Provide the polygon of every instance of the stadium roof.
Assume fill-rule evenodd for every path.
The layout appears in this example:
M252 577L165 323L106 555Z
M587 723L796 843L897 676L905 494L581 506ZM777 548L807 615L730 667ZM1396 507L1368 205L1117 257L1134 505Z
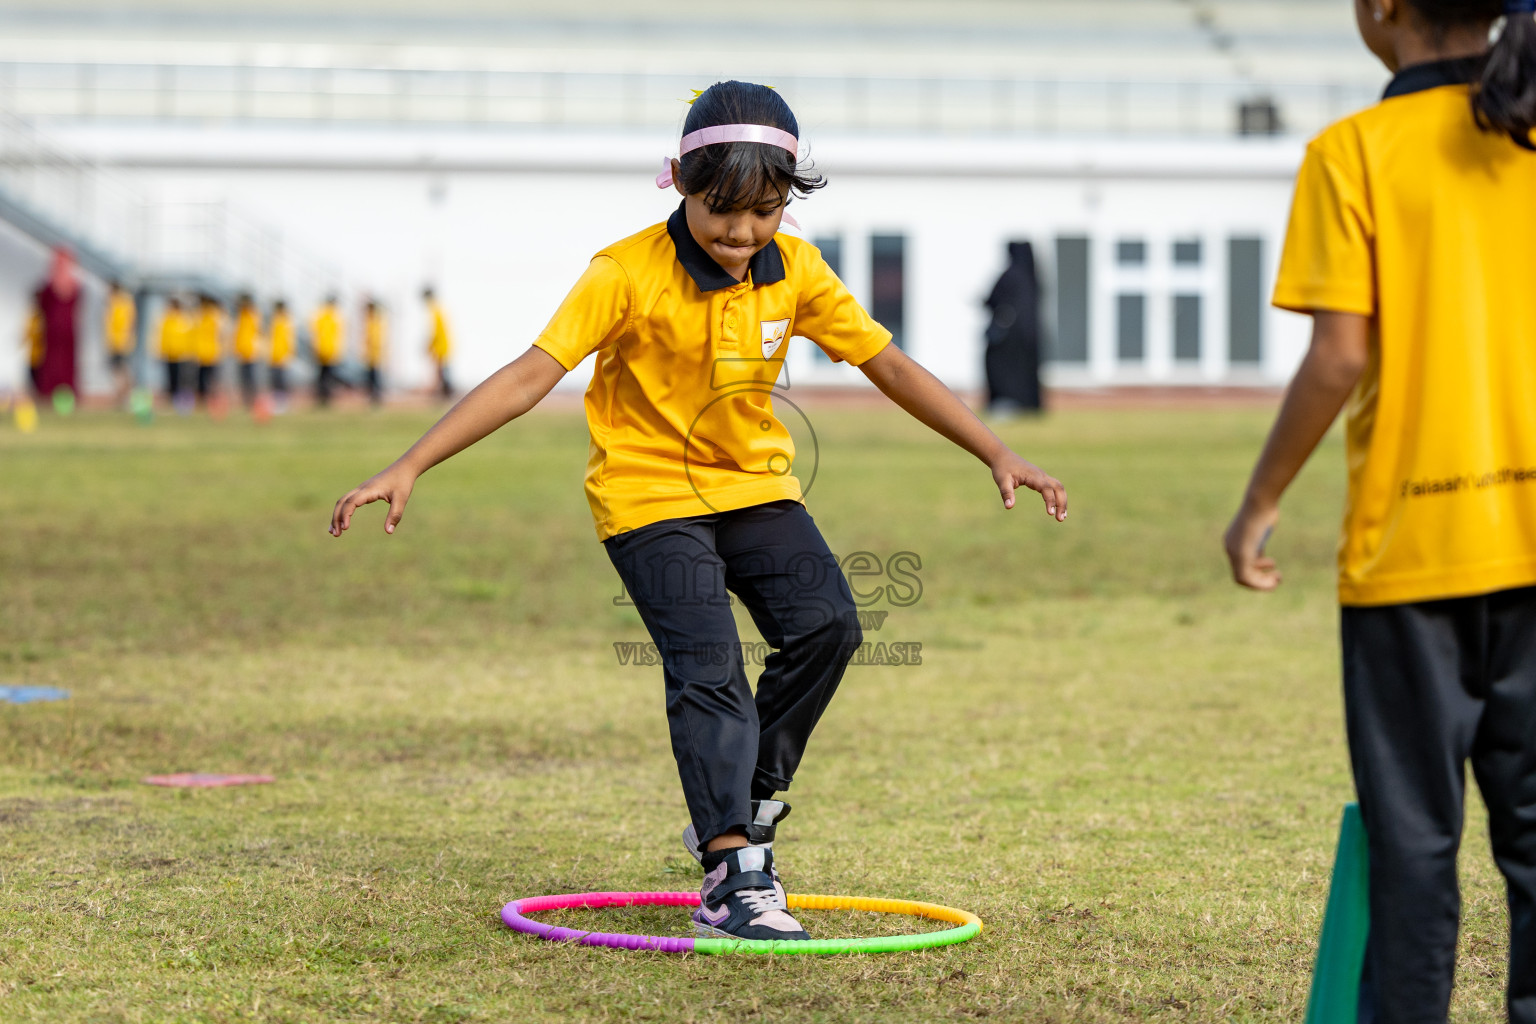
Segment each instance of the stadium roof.
M1356 39L1350 0L824 0L783 9L770 5L708 8L704 18L687 9L617 0L328 0L322 7L306 0L0 0L0 56L12 59L146 59L185 62L190 48L216 61L307 58L305 62L435 67L468 65L515 69L754 76L852 74L904 76L971 74L1037 78L1379 83L1386 77Z

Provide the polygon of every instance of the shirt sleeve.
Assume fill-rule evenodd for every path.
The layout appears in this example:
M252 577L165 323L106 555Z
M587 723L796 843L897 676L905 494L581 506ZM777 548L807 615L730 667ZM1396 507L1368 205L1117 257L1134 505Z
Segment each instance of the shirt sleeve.
M561 304L549 323L534 343L553 357L568 371L573 370L591 353L616 342L630 328L632 303L628 275L612 257L600 255L595 257Z
M1273 299L1274 306L1299 312L1328 311L1373 315L1376 309L1374 218L1359 171L1314 142L1309 148L1297 179L1296 191Z
M877 354L891 342L892 335L863 309L814 247L806 246L809 264L805 284L799 295L794 329L796 334L814 341L835 362L844 362L858 366Z

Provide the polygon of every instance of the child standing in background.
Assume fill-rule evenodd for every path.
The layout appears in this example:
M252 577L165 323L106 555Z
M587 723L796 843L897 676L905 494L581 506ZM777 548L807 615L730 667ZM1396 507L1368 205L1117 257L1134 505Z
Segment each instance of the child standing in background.
M238 363L238 380L243 402L246 408L252 408L256 400L258 389L256 373L261 324L260 315L250 294L242 294L238 299L233 341L233 347Z
M339 380L335 368L342 358L343 340L343 325L335 295L328 295L312 322L312 337L314 356L317 364L316 393L317 404L323 408L328 406Z
M291 315L285 300L277 299L273 304L269 325L269 355L270 385L273 395L273 411L279 414L287 412L289 403L289 383L287 375L288 366L294 351L294 330Z
M1444 1024L1452 994L1459 918L1457 858L1465 813L1465 766L1469 758L1487 809L1494 856L1506 882L1510 927L1507 1010L1513 1024L1536 1024L1536 138L1536 0L1354 0L1364 42L1394 74L1382 102L1331 127L1311 143L1302 164L1274 304L1314 316L1314 335L1225 540L1235 579L1244 586L1269 591L1281 580L1263 542L1278 521L1280 497L1347 401L1348 497L1338 558L1345 715L1351 762L1368 846L1370 927L1357 1013L1360 1024ZM1490 30L1503 15L1498 41L1489 49Z
M382 368L386 355L386 337L387 323L384 313L375 300L370 299L365 302L363 328L364 358L366 369L366 384L371 404L377 407L382 403Z
M187 384L186 377L187 363L192 347L192 325L178 297L172 296L166 300L166 308L161 318L158 349L165 371L167 399L179 411L185 411L182 397Z
M110 371L113 377L116 403L120 408L126 405L132 386L132 376L129 361L135 347L136 307L133 295L125 289L119 281L113 280L110 285L104 316L104 334L107 345Z
M450 398L453 392L448 372L448 366L452 345L445 314L435 295L434 289L429 287L423 290L423 299L427 306L431 320L427 352L434 362L438 374L440 395L444 398Z
M217 300L212 294L203 294L200 299L200 312L193 331L193 348L198 367L196 388L198 400L206 405L211 397L216 393L219 385L219 366L222 356L223 313Z

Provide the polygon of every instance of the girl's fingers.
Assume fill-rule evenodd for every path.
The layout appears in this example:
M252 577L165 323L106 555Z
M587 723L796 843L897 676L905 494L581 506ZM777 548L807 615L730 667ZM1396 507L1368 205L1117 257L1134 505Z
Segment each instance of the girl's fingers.
M390 498L390 509L385 521L385 533L392 534L402 518L407 498L401 495L395 495Z
M1009 509L1013 508L1016 500L1015 495L1015 482L1012 476L1005 476L1000 483L1000 493L1005 509Z

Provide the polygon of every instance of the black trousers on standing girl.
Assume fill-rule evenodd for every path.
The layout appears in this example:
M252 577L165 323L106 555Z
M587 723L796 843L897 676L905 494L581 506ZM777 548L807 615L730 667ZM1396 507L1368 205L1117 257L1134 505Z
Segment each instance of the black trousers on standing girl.
M788 788L812 732L862 640L856 608L846 580L803 504L786 500L708 515L659 522L607 539L605 547L661 655L672 745L691 818L702 842L751 823L750 801ZM740 599L772 651L766 658L754 698L748 679L728 594Z
M1456 864L1465 810L1466 766L1469 761L1487 808L1494 859L1505 880L1510 922L1507 1005L1510 1024L1536 1024L1536 587L1479 596L1378 607L1345 607L1342 618L1345 708L1351 760L1368 843L1370 930L1360 996L1359 1024L1445 1024L1453 984L1460 910Z

